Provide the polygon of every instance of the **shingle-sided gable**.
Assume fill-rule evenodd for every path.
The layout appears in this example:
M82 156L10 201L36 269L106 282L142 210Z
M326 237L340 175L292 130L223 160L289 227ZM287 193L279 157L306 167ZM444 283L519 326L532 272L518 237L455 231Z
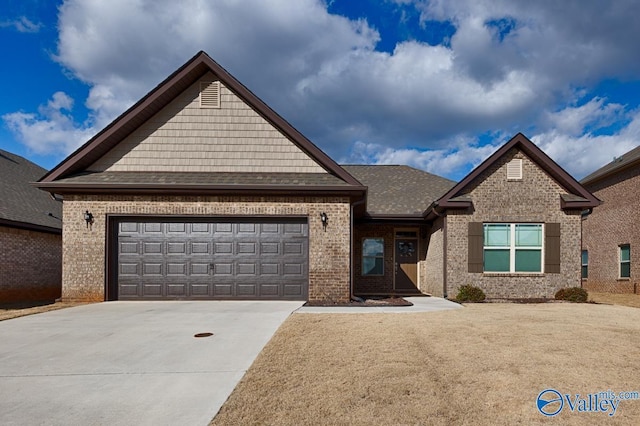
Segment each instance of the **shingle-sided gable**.
M168 172L199 173L266 173L330 174L348 187L347 191L364 193L366 188L206 54L200 52L104 129L68 157L40 180L38 186L53 192L88 190L90 186L74 178L87 173L164 173ZM198 100L202 82L219 81L220 105L215 94L203 108ZM119 189L93 179L99 187L92 188L102 191ZM206 182L199 182L199 188L211 191L228 188L216 188ZM307 186L306 190L329 190L329 188L313 188ZM73 177L75 182L64 182Z
M220 85L220 97L219 108L202 107L200 102L201 82L217 81L217 77L211 71L190 86L181 94L88 168L89 171L126 172L220 172L229 173L238 172L277 173L327 173L321 166L223 84Z

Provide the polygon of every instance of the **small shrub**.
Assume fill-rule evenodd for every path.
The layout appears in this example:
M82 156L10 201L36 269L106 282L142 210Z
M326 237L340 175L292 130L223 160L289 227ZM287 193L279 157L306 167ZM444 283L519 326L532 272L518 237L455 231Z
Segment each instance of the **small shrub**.
M460 287L460 288L455 300L459 302L480 302L484 301L486 297L482 289L471 285L464 285Z
M572 287L570 288L564 288L559 290L555 295L555 300L564 300L576 303L583 303L587 302L588 298L588 293L585 289L578 287Z

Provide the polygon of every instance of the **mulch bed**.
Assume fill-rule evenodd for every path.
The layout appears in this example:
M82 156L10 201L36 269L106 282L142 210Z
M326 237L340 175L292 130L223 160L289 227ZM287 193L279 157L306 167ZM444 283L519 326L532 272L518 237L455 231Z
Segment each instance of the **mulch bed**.
M338 306L361 307L382 306L412 306L414 304L400 297L365 297L352 300L348 303L342 303L312 302L308 302L303 306L321 306L325 307Z

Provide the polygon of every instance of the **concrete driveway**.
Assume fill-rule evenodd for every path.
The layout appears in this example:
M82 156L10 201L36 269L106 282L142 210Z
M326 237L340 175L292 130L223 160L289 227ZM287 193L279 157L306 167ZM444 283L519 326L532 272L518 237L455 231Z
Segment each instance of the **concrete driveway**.
M281 324L303 302L257 301L204 301L200 302L110 302L69 308L0 322L0 425L130 425L134 424L173 425L206 425L215 415L258 354ZM197 338L193 335L209 332L214 336Z

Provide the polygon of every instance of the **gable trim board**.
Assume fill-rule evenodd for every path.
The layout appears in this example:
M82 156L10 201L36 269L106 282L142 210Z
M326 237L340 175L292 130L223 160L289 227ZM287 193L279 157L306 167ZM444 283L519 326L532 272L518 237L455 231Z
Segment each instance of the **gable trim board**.
M546 297L562 285L575 282L573 252L579 249L579 211L599 204L595 198L522 134L518 134L458 183L405 166L340 166L301 134L202 51L36 183L42 189L64 195L64 242L63 299L116 300L120 291L134 291L128 296L169 298L288 297L293 295L273 286L248 294L250 284L241 275L250 270L256 272L254 280L260 280L261 265L268 265L269 249L277 241L283 251L288 243L285 237L234 234L234 238L224 242L234 255L216 253L212 245L218 237L214 233L200 239L192 229L194 223L211 225L245 223L285 226L292 217L307 224L307 255L296 258L297 265L308 264L306 282L296 284L300 290L295 297L315 302L345 303L355 294L399 294L395 286L396 254L418 260L410 278L416 288L403 288L409 295L419 291L445 296L470 280L478 281L490 297ZM212 167L213 172L189 169L188 164L179 171L167 171L153 162L127 171L91 170L92 166L149 121L165 114L157 114L210 73L238 98L327 173L303 172L231 172ZM483 244L467 236L467 225L491 221L545 223L547 245L544 274L482 274L482 258L469 244ZM383 275L368 276L361 271L362 238L384 238ZM533 192L507 208L491 201L493 191L486 191L485 184L502 185L503 180ZM120 242L128 237L114 230L125 220L137 223L153 223L164 234L155 236L151 228L136 231L139 245L123 247ZM523 179L511 180L501 163L513 157L523 164ZM118 286L123 267L136 273L126 279L148 283L126 287ZM170 233L168 222L184 224L184 238ZM415 230L413 246L399 237L409 225ZM227 255L228 282L215 272ZM87 227L81 216L86 209L92 212L96 222ZM137 145L130 143L118 146L123 156ZM533 177L547 183L543 190L530 183ZM121 250L135 250L129 263ZM150 258L149 277L140 271ZM477 272L470 276L466 275L469 263ZM323 225L320 214L327 214L329 222ZM155 145L151 138L135 142ZM243 257L250 244L255 250ZM226 287L232 294L218 293ZM531 208L535 199L539 212ZM202 258L208 256L210 268ZM218 143L236 143L222 139ZM198 252L206 245L208 252Z

